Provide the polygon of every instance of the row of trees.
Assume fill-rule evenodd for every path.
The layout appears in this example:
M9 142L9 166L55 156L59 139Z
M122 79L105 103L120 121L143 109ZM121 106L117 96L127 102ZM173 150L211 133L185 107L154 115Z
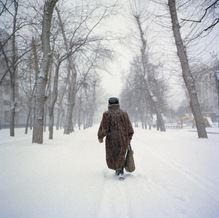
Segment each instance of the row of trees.
M0 15L4 33L7 29L7 36L0 42L1 58L6 64L6 68L1 75L0 86L6 78L10 76L10 103L10 118L10 135L14 136L15 111L17 106L16 95L19 86L20 102L23 102L22 106L26 108L27 115L26 133L29 125L33 127L33 143L43 143L43 132L48 120L49 132L49 138L53 139L53 130L55 123L57 129L64 125L64 133L68 134L74 131L74 122L78 123L79 128L92 126L97 105L99 82L98 71L105 69L107 60L112 59L112 51L109 43L113 39L109 31L98 31L98 27L107 19L116 13L117 8L116 4L99 1L64 2L56 0L36 1L30 3L20 0L0 1ZM155 59L150 48L150 32L144 25L153 25L161 17L166 24L171 24L177 52L184 82L190 101L190 105L196 124L199 138L207 138L194 81L191 71L187 49L192 41L204 33L211 31L216 26L218 18L208 21L209 28L193 28L190 34L182 31L181 25L191 23L202 23L213 14L218 6L218 0L202 4L204 11L200 18L186 17L179 21L178 14L182 5L190 4L190 2L181 2L178 6L174 0L163 1L169 16L160 15L153 18L147 7L148 2L137 0L130 2L132 18L134 21L138 36L136 40L139 48L130 65L130 73L124 84L121 100L135 117L136 121L140 119L145 127L155 113L160 131L166 131L163 117L168 105L166 96L169 84L164 78L162 73L163 63ZM195 0L193 3L200 5Z
M147 3L140 1L132 1L132 15L136 23L136 28L140 33L138 38L140 51L133 60L122 94L123 104L126 105L134 120L141 120L142 126L151 125L152 115L156 113L157 124L161 131L165 131L164 121L162 115L167 115L167 109L170 105L167 104L168 89L167 78L163 77L162 72L162 64L153 60L153 55L149 46L150 42L150 30L148 30L148 26L154 22L148 22L150 12L147 7ZM198 132L198 137L203 138L207 138L203 116L199 102L196 86L194 76L195 76L190 67L192 59L188 57L188 50L192 48L192 41L212 30L218 22L218 14L215 18L215 12L218 5L218 1L213 1L202 4L203 11L200 11L201 15L201 19L198 19L196 14L190 14L190 19L183 19L179 21L178 11L186 5L192 6L189 2L181 2L177 4L175 0L169 0L168 3L163 5L169 12L172 25L172 31L181 68L182 73L181 75L184 81L184 84L190 104L190 108L193 115ZM204 22L205 27L207 19L208 28L193 27L190 33L184 26L184 32L182 32L181 26L191 22L194 24ZM191 16L197 17L192 20ZM194 57L199 54L193 53ZM197 7L197 2L193 2ZM162 16L164 20L167 17ZM211 73L211 70L206 73ZM174 65L171 70L173 70Z
M69 134L74 130L73 117L74 109L78 111L79 116L78 120L80 128L82 121L85 128L91 126L96 108L96 94L99 83L97 69L104 70L106 62L112 58L112 52L107 42L112 38L109 31L103 33L96 31L104 20L115 14L116 8L115 3L103 4L97 1L95 2L67 3L56 0L48 0L44 2L36 1L29 3L25 1L14 0L12 1L1 1L1 17L4 22L5 28L9 34L1 43L1 49L4 60L8 64L7 69L1 76L1 83L10 72L11 101L10 114L11 114L10 129L10 135L15 136L14 130L16 105L16 91L19 86L19 97L26 107L27 114L27 120L26 133L30 122L33 127L32 143L43 143L43 132L48 118L49 134L49 138L53 139L53 131L55 119L54 112L56 115L56 125L58 129L64 113L64 133ZM7 43L11 44L8 51L4 49ZM76 99L79 103L77 108L75 108Z

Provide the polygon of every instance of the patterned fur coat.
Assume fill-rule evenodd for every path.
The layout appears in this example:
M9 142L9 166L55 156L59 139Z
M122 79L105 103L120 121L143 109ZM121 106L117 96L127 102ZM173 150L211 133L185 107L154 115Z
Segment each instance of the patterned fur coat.
M121 110L119 104L113 104L108 106L108 110L105 112L103 114L102 120L99 127L98 133L98 137L99 141L103 140L104 137L106 137L105 141L106 153L106 161L108 168L116 170L121 168L124 167L125 161L125 156L131 139L134 133L134 131L128 115L125 111Z

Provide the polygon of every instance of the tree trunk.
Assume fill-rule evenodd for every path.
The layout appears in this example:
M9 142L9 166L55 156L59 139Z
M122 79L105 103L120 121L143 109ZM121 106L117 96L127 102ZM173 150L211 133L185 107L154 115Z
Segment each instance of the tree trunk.
M153 107L154 107L157 119L157 121L159 125L161 131L166 131L166 130L160 107L158 99L154 94L150 85L150 83L148 77L147 69L146 64L147 59L146 54L146 45L147 45L146 41L144 37L144 33L142 29L140 21L140 17L139 16L135 16L135 18L137 22L140 33L140 35L142 43L141 54L143 69L144 77L144 81L145 87L146 89L151 102L152 102Z
M57 105L58 105L57 117L56 122L56 130L57 130L61 127L63 127L63 118L64 110L62 104L63 106L63 101L66 91L67 87L66 89L66 84L62 86L59 90L59 96Z
M62 92L61 95L59 93L59 99L57 104L58 104L57 118L56 121L56 130L60 129L62 126L62 118L63 114L62 116L64 110L63 109L62 104L64 96L64 93L66 92Z
M29 105L27 118L26 122L25 133L26 135L28 133L28 129L30 121L30 119L32 111L32 103L31 99L28 99L29 103L28 105Z
M78 121L78 125L79 131L81 128L81 123L82 109L82 96L81 98L82 94L79 98L79 108Z
M48 109L49 119L49 139L53 139L53 133L54 119L54 110L51 105L50 107L49 105Z
M11 80L11 89L10 93L11 91L10 98L10 136L15 136L15 116L16 110L15 112L16 107L15 94L15 83L13 77Z
M176 6L175 0L168 0L168 4L170 12L172 24L172 28L175 40L175 42L179 58L181 65L183 77L186 86L190 97L190 105L195 121L199 138L207 138L207 133L205 127L204 121L201 112L199 103L193 77L191 73L187 56L186 48L183 43L183 41L181 37L180 28L177 15Z
M87 109L91 112L90 113L88 124L89 124L88 127L92 127L94 123L94 119L96 103L96 81L93 85L92 90L92 94L93 92L92 97L92 101L91 101L92 103L89 109Z
M54 107L57 100L58 94L58 84L59 70L61 63L60 61L56 67L56 69L54 79L53 90L51 94L51 98L49 104L48 110L49 116L49 139L53 139L53 134L54 118Z
M61 113L61 109L59 105L58 107L56 119L56 130L59 130L60 126Z
M73 117L73 109L75 104L76 92L76 83L77 75L75 67L73 62L69 55L67 58L68 64L68 73L67 77L68 87L68 101L67 110L64 128L64 134L68 134L74 130L73 127L72 119ZM67 52L69 52L70 47L69 49L67 38L65 34L64 26L59 12L58 8L56 8L57 16L58 14L59 26L60 26L63 38L66 51Z
M48 0L45 2L44 9L43 21L42 30L42 38L43 54L43 58L41 66L39 72L37 76L35 93L34 112L34 121L33 132L32 143L36 143L41 144L43 143L43 130L44 114L45 92L46 85L48 77L48 73L50 66L51 58L50 37L50 33L52 16L54 8L55 5L58 0Z
M29 133L28 132L28 127L29 125L31 130L32 128L32 105L34 92L35 86L34 86L32 91L31 96L32 97L28 98L29 103L28 114L26 123L25 134ZM32 38L32 42L31 44L33 53L34 69L36 80L37 78L37 74L39 71L39 63L37 54L35 38L33 36Z
M71 78L69 86L68 95L68 101L66 117L64 129L64 134L69 134L74 131L73 122L72 123L73 113L73 109L75 104L76 88L76 73L75 73L71 71L72 73L73 74L69 77Z
M16 62L17 57L16 50L16 35L15 35L17 27L17 19L18 7L18 3L14 1L14 9L15 13L13 17L13 25L12 44L12 70L8 71L10 72L11 85L10 96L10 136L15 136L15 122L16 104L16 100L15 96L16 90L16 73L17 69Z

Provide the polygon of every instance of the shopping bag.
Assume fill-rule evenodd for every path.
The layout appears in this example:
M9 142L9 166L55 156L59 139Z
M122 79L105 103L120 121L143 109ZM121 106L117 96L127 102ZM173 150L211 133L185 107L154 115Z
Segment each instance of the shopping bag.
M134 155L133 149L132 151L131 145L129 145L126 157L125 164L125 170L128 172L133 172L135 169L135 163L133 153Z

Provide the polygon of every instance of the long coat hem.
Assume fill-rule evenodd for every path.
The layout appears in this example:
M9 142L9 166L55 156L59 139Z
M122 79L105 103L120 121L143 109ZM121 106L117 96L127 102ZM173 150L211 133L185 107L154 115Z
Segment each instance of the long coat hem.
M119 104L108 105L108 109L107 111L103 113L103 116L99 127L98 134L98 139L101 140L105 137L106 137L105 142L106 158L106 162L109 169L118 170L116 169L121 169L125 164L125 156L129 145L131 140L134 133L134 131L127 112L122 110L119 105Z

